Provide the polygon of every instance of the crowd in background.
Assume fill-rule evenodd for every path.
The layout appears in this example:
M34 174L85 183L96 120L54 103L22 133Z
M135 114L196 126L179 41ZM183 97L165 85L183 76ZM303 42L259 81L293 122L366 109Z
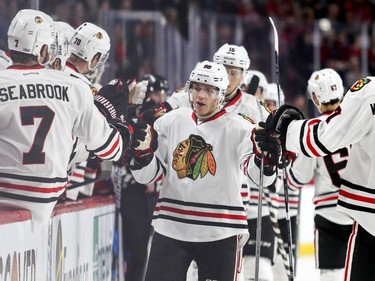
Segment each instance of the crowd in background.
M245 23L243 27L243 40L242 44L250 54L251 62L250 68L262 71L272 80L268 61L270 56L268 40L260 40L260 37L268 37L270 27L267 17L271 15L274 19L283 18L278 24L280 48L280 76L281 84L286 94L287 101L294 102L303 101L305 97L306 81L313 70L318 67L314 63L314 43L313 33L315 24L318 20L327 19L331 28L324 32L320 42L319 53L319 68L330 67L336 70L343 78L345 89L349 88L359 77L375 73L375 36L373 31L374 27L375 1L367 0L358 0L332 1L326 0L314 1L310 0L296 1L269 0L265 1L255 0L197 0L193 1L173 0L63 0L36 1L30 0L0 0L0 36L6 39L6 31L11 19L19 9L30 8L32 4L38 3L39 9L51 15L54 19L68 22L75 28L85 21L98 23L100 12L104 10L143 11L161 11L170 25L176 28L187 41L189 36L188 25L188 10L195 6L199 11L219 13L223 15L222 20L218 23L217 46L221 46L225 42L233 41L235 25L232 20L225 20L226 16L235 16L241 18ZM112 47L112 52L119 66L110 65L119 69L119 73L126 79L136 77L140 78L146 73L155 72L154 61L155 55L146 54L154 49L147 38L152 30L149 25L139 24L134 31L134 41ZM200 60L204 60L211 56L207 47L201 47L200 52ZM368 49L365 72L362 67L362 57L363 48ZM364 42L361 33L365 24L369 37L368 42ZM135 56L143 58L145 63L133 63ZM0 48L6 50L6 40L1 40ZM208 30L202 30L202 42L206 38ZM137 43L138 38L143 38L143 47ZM172 85L175 86L172 78L168 77ZM111 38L115 43L117 38ZM123 65L128 65L125 71Z

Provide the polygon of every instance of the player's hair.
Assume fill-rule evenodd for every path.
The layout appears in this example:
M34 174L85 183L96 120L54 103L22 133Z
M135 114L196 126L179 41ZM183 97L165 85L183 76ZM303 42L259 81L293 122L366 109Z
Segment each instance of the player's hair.
M15 63L23 64L31 62L38 64L39 63L38 60L37 56L30 54L25 53L16 51L14 50L10 50L9 52L11 60Z

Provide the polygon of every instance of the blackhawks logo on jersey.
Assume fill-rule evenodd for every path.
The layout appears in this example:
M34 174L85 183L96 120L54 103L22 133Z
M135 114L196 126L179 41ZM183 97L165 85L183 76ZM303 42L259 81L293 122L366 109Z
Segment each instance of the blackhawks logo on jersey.
M351 92L359 91L364 86L370 82L371 80L367 78L363 78L354 83L350 89Z
M187 177L196 180L200 174L201 179L209 172L214 176L216 172L216 162L214 157L212 153L212 145L206 143L206 142L201 136L195 135L190 135L188 139L181 141L173 151L173 158L172 167L177 173L178 178L183 178Z

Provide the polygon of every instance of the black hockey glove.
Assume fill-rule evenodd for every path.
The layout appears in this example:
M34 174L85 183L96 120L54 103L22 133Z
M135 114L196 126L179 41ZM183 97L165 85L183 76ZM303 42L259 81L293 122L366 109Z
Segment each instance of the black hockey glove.
M154 153L158 147L158 139L157 141L158 136L157 132L149 125L143 122L139 122L131 124L133 131L133 137L131 145L132 155L133 153L134 165L131 166L132 169L139 169L143 167L148 165L151 161L153 157Z
M132 126L127 122L120 118L113 118L108 121L109 124L113 127L117 129L121 136L123 141L123 153L125 153L131 146L133 139L134 130Z
M126 84L125 84L119 79L117 78L112 80L106 85L101 88L96 96L94 96L94 102L96 106L102 114L106 117L107 121L109 121L114 118L123 118L120 116L126 117L127 115L128 100L129 90Z
M258 127L254 129L252 133L253 149L255 153L255 163L260 169L262 154L263 151L264 167L264 174L268 176L272 175L276 171L276 167L279 163L281 151L281 147L279 139L273 135L271 130L266 127L266 123L260 122Z
M168 102L164 102L156 103L152 101L149 101L142 105L142 111L140 115L141 120L145 122L150 125L154 124L155 120L162 116L166 113L172 110L172 108Z
M282 144L283 148L285 148L285 143L286 139L287 129L290 123L294 120L299 120L304 119L303 113L297 108L293 106L284 104L277 110L272 112L268 117L266 121L266 128L275 135L278 134L281 136L279 138Z

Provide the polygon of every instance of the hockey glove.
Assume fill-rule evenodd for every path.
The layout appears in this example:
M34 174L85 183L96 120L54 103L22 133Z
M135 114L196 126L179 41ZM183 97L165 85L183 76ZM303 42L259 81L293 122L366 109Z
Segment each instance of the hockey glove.
M254 145L253 149L255 153L255 163L260 169L262 154L263 151L264 167L264 174L268 176L272 175L276 171L276 167L279 163L280 156L281 152L281 147L279 139L273 135L271 131L266 127L266 123L260 122L257 128L253 129L252 136L253 145Z
M148 101L142 106L142 110L140 118L143 121L150 125L154 124L155 120L162 116L166 113L172 110L172 108L168 102L166 102L156 103L152 101Z
M119 79L113 79L106 85L101 88L98 93L94 98L94 102L96 106L102 114L106 117L107 121L108 121L114 118L122 118L127 115L127 111L129 91L128 87Z
M109 125L117 129L121 136L123 141L123 153L125 153L131 146L133 140L133 136L134 132L133 127L127 122L122 119L118 118L113 118L108 121Z
M285 148L285 143L286 139L287 129L290 123L294 120L299 120L304 119L304 114L297 108L289 105L283 104L278 110L271 112L266 121L266 128L274 134L280 134L280 140L282 144L283 148Z
M293 152L283 150L280 161L280 163L278 164L278 168L282 169L287 167L289 166L291 162L293 162L296 157L296 154Z
M139 122L132 125L134 131L133 135L132 148L133 153L134 163L131 168L134 169L139 169L143 167L148 165L151 161L153 157L154 153L158 147L158 135L156 131L149 125L143 122Z
M137 83L135 79L131 79L133 80L128 80L127 83L129 90L129 103L130 103L135 105L142 104L145 98L148 87L148 83L150 83L146 80L143 80Z

